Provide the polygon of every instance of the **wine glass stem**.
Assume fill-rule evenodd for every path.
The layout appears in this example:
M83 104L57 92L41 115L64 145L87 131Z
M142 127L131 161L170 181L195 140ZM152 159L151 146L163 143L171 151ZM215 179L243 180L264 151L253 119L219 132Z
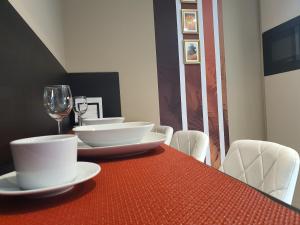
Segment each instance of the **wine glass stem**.
M79 126L82 126L82 118L80 114L78 116L78 120Z
M62 126L61 121L57 121L58 123L58 134L62 134Z

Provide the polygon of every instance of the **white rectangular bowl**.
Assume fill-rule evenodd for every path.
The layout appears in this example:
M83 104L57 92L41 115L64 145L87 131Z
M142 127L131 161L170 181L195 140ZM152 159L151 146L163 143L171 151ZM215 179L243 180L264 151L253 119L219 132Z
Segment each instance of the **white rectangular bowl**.
M108 117L104 118L90 119L87 119L83 118L83 125L97 125L108 124L117 123L121 123L123 122L125 118L123 117Z

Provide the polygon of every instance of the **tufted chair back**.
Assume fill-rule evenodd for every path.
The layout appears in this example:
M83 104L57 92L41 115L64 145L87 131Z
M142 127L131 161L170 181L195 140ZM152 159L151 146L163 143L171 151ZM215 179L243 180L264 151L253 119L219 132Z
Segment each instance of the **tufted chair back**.
M179 150L180 151L185 153L189 155L202 162L204 162L207 152L209 144L209 140L208 136L204 133L199 131L187 130L189 131L177 131L173 136L171 142L171 146Z
M289 204L291 204L299 170L299 155L295 150L275 143L262 141L248 140L240 140L234 142L231 146L225 159L219 170L248 184Z
M173 132L173 128L169 126L164 126L160 125L162 126L155 126L152 130L152 132L160 133L165 135L166 137L166 139L164 143L168 145L170 145L171 140L172 138Z

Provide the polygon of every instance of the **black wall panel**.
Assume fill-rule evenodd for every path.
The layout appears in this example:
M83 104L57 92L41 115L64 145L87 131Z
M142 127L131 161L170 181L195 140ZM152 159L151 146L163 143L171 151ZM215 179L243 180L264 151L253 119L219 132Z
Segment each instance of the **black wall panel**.
M117 72L106 73L104 72L102 73L70 73L67 77L67 82L70 86L72 91L72 95L75 96L100 97L102 97L103 113L103 117L117 117L121 116L120 90L119 85L119 77ZM72 118L72 123L73 121L73 115Z
M19 138L48 134L55 134L57 130L57 123L45 113L43 106L43 87L50 84L63 84L66 71L64 69L56 59L15 10L6 0L1 0L0 3L0 165L11 161L9 146L9 141Z
M266 76L278 74L300 69L300 15L267 31L263 33L262 37L263 39L263 46L264 68L264 75Z

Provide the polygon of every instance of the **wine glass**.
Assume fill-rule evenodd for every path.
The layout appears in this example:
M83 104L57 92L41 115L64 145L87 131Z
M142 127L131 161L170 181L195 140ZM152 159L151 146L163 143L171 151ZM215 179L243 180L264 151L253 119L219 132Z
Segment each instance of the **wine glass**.
M46 110L50 117L56 120L58 124L58 134L62 134L62 127L61 123L64 118L68 116L72 109L73 105L72 96L70 88L68 85L51 85L53 86L48 86L44 88L44 106Z
M78 125L81 126L82 126L82 116L85 112L86 114L87 108L88 110L88 105L86 96L76 96L72 99L74 100L73 105L74 105L73 109L74 111L78 116Z

